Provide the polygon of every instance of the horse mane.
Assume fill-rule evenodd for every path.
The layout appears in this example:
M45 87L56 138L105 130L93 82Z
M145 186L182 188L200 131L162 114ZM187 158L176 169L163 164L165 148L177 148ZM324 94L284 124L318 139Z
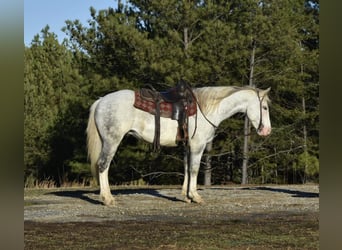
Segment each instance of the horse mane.
M197 99L199 105L201 109L204 114L207 114L217 109L219 104L221 100L239 91L244 90L250 90L257 91L258 89L253 87L247 86L242 87L234 86L217 86L213 87L205 87L192 89ZM269 101L268 97L266 96L266 100Z

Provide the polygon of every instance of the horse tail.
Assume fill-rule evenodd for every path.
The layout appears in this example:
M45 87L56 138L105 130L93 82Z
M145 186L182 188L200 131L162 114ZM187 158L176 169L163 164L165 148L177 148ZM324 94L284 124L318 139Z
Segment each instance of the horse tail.
M99 181L99 173L97 165L97 162L101 153L102 143L95 121L95 117L94 116L95 110L99 102L99 99L92 104L90 111L87 128L86 130L87 136L87 140L88 158L90 161L91 172L94 178L96 185L98 185Z

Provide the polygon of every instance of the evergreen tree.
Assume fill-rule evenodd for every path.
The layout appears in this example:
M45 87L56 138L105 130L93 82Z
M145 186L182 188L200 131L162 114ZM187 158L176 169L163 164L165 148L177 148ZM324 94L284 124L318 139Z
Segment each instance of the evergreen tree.
M79 75L78 68L73 59L73 54L63 45L59 44L54 33L49 32L49 28L47 25L41 32L41 38L38 34L33 40L30 47L25 49L24 90L24 113L25 117L24 121L25 129L24 135L25 167L26 177L30 176L35 180L50 179L60 184L67 179L69 174L72 174L72 162L76 162L80 155L84 155L80 159L85 162L84 133L87 111L89 103L87 99L87 89L83 82L83 78ZM84 173L89 171L82 170Z
M319 127L318 98L319 85L318 68L318 21L319 5L317 1L284 0L274 1L237 0L227 1L180 1L176 0L148 1L132 0L126 5L119 3L117 9L111 8L97 11L90 7L90 21L86 26L78 21L67 20L64 29L70 39L59 45L55 35L46 28L34 38L30 47L25 48L24 90L25 94L25 175L43 179L51 177L58 183L75 179L80 181L89 178L90 171L86 162L85 141L85 128L88 117L88 109L93 101L107 93L123 88L136 89L148 83L161 90L174 85L182 78L187 80L195 87L221 85L247 85L251 82L259 88L272 87L270 111L273 133L267 138L260 138L252 131L249 145L248 172L250 183L292 183L310 180L317 181L319 165L318 131ZM121 183L142 177L150 183L172 183L181 182L177 174L170 178L165 176L157 180L149 172L182 172L181 151L164 148L158 156L151 154L149 145L126 136L114 161L115 167L111 169L114 183ZM212 183L241 182L241 168L243 157L243 115L238 114L219 125L211 153Z

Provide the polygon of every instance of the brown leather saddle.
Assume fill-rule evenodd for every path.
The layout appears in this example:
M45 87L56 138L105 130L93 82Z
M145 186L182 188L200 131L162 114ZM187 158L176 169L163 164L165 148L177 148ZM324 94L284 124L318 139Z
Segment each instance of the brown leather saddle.
M150 113L155 116L155 124L154 149L156 150L160 148L160 117L169 118L178 121L178 126L176 138L176 143L182 142L187 143L188 141L188 117L197 114L197 102L190 86L184 81L180 81L176 87L167 90L163 92L156 91L152 86L149 88L145 88L135 91L135 98L134 107Z

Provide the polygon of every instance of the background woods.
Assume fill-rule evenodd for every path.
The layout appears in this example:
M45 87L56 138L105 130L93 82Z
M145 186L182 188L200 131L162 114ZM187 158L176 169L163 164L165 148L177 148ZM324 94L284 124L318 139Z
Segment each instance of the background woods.
M59 185L75 182L88 184L92 179L87 161L85 129L90 105L99 97L113 91L126 88L137 89L148 83L160 90L173 86L182 78L188 81L193 87L223 85L247 85L251 83L260 88L272 87L270 112L273 130L270 137L259 138L253 130L248 141L247 179L249 183L304 183L308 181L318 181L319 160L319 74L318 70L319 26L319 1L292 0L266 1L245 0L221 1L185 1L171 0L145 1L133 0L105 10L89 9L89 23L83 24L76 20L66 20L64 31L69 37L59 44L55 34L49 31L48 25L42 29L25 49L24 89L25 123L24 142L25 158L25 186L32 186L47 180ZM150 145L127 136L123 141L112 164L110 176L112 184L121 184L136 181L152 184L181 184L183 168L181 148L163 148L159 154L151 153ZM239 114L221 124L212 145L203 158L203 169L211 173L211 184L242 183L242 173L244 134L244 114Z

